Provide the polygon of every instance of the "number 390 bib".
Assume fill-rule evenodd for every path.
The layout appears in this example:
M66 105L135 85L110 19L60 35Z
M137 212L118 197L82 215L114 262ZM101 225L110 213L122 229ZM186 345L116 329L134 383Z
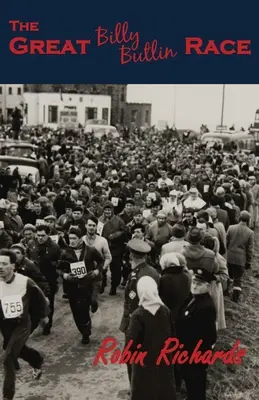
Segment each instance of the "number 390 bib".
M86 267L84 261L80 261L82 262L71 263L70 265L71 273L78 278L82 278L87 275L87 272Z
M22 315L23 311L23 304L22 299L20 295L14 295L12 296L7 296L1 299L1 303L3 311L4 316L7 320L8 319L16 318Z

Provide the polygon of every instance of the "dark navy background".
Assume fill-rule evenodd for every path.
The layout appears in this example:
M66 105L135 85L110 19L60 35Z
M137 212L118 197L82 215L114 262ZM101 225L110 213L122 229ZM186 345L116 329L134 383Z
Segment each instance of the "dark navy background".
M124 1L73 0L68 2L57 0L32 1L28 0L3 0L0 11L1 32L0 45L0 70L2 83L132 83L216 83L259 83L259 9L259 3L256 7L256 2L217 1L213 2L188 0L179 2L161 0L156 2L140 0ZM119 45L107 45L97 48L95 29L100 25L112 32L116 23L128 21L130 31L139 31L141 44L138 51L142 51L144 42L156 39L162 47L168 46L179 53L176 57L154 62L120 64ZM32 39L58 39L62 40L91 39L92 43L88 48L87 55L13 55L9 49L9 41L15 36L23 36ZM252 56L197 55L185 56L185 37L200 37L204 40L214 39L219 42L225 39L252 39ZM12 32L9 20L39 21L40 32Z

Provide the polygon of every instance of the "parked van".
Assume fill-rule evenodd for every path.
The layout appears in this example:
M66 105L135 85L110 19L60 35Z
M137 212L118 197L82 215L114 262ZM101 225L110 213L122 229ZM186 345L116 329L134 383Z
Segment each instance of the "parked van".
M241 132L234 134L233 133L232 141L237 144L239 149L246 152L255 152L257 148L258 150L259 144L259 131L257 130L250 130L252 131L245 132Z
M201 136L201 140L202 144L208 144L208 146L213 147L215 143L221 144L224 146L226 143L231 142L233 134L222 132L223 133L216 131L212 132L205 133Z
M121 136L116 128L116 127L109 125L89 124L85 126L84 132L85 134L89 134L93 133L95 138L100 138L105 135L107 136L111 134L113 138L118 138Z
M19 172L23 180L29 175L27 174L32 174L33 180L35 184L38 184L40 180L40 175L38 167L38 163L36 160L27 158L22 158L9 156L5 156L1 155L0 158L0 169L5 169L9 167L13 173L14 169L18 167Z
M30 157L34 155L36 159L36 151L38 147L38 146L26 142L20 141L4 141L0 143L1 151L1 155L17 157L24 157L22 158Z

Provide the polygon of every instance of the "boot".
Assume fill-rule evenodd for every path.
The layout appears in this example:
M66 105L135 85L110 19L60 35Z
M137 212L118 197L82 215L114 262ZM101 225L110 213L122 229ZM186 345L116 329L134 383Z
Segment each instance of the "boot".
M124 287L126 286L127 280L128 279L124 278L123 279L121 283L121 286Z
M35 380L39 380L42 374L42 366L44 361L43 357L41 361L41 362L38 368L33 368L32 375L33 379Z
M98 305L97 300L96 302L92 302L91 307L91 312L94 313L98 310Z
M231 288L232 284L232 280L229 279L227 283L227 287L226 289L223 293L224 296L226 296L230 297Z
M44 336L48 336L51 332L51 326L48 324L44 326L42 333Z
M20 365L17 359L15 362L15 367L16 371L19 371L20 369Z
M102 284L99 291L100 294L103 294L105 290L105 286L106 286L103 282Z
M81 342L81 343L86 345L89 344L90 341L89 336L90 335L83 335Z
M239 290L235 290L234 288L232 296L232 301L236 303L238 303L240 299L240 297L241 291Z
M118 288L114 287L111 287L109 294L111 296L115 296L117 294L116 289Z

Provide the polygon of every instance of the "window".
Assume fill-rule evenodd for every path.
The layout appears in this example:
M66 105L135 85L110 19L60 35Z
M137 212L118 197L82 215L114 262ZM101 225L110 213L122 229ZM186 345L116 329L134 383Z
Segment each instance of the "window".
M2 86L0 86L0 94L2 94Z
M132 110L131 113L131 122L134 122L132 123L136 122L137 116L137 110Z
M80 97L79 100L81 102L83 102L83 97Z
M12 87L9 87L8 90L8 94L11 95L12 95Z
M17 88L17 94L19 95L23 94L21 92L21 88L19 88L21 87Z
M107 90L108 94L108 95L112 96L113 92L113 87L112 86L108 86Z
M124 102L125 100L124 88L123 90L122 88L121 98L121 102Z
M123 124L124 124L124 109L122 108L120 112L120 123Z
M255 117L255 121L259 121L259 113L256 113Z
M109 112L108 108L103 108L102 111L102 119L106 121L108 124L108 112Z
M149 123L149 110L146 110L145 113L145 123Z
M48 109L48 122L51 123L57 123L58 121L58 106L49 106Z
M97 119L97 108L91 107L86 107L85 112L85 120L93 119Z

